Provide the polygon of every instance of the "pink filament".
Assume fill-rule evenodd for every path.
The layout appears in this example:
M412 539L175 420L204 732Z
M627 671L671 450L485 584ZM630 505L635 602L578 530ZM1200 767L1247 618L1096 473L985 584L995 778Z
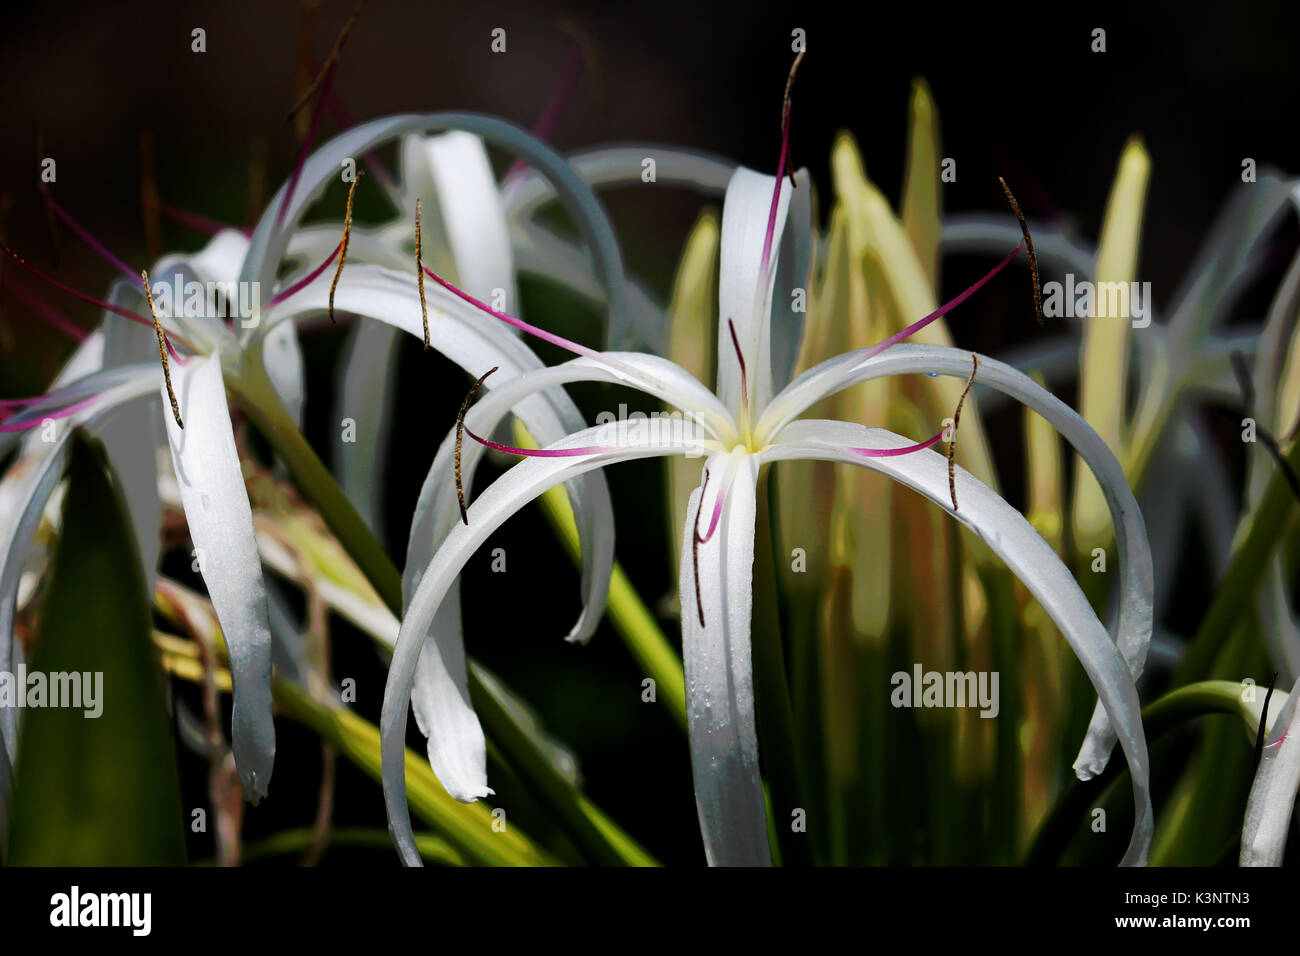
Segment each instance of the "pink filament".
M312 272L302 279L275 295L268 304L268 308L290 297L312 282L324 272L337 257L342 246L342 239L328 258Z
M1023 240L997 265L993 269L956 297L923 318L878 343L857 352L862 360L866 360L906 339L959 305L981 288L1012 261L1024 245Z
M760 275L766 275L769 264L776 220L788 153L789 141L789 111L787 111L786 121L783 127L782 143L775 181L775 185L765 235L761 262Z
M594 454L609 452L617 450L615 446L587 446L559 449L527 449L501 444L479 436L466 426L464 430L475 441L490 448L503 452L520 456L546 458L577 457Z
M906 455L930 448L941 440L942 432L927 440L919 443L898 448L880 449L848 447L847 450L866 457L873 458L893 457Z
M285 213L293 197L311 146L318 130L325 103L330 91L336 63L329 67L314 109L307 134L303 141L298 157L283 198L278 209L275 224L276 234L280 231Z
M28 263L5 244L0 241L0 249L34 275L57 288L75 297L109 311L146 326L153 327L153 321L144 317L85 294L47 275ZM134 277L138 282L138 276Z
M584 61L580 45L574 42L564 66L560 78L533 130L534 137L543 142L549 142L563 112L575 89L582 72ZM523 161L516 159L507 172L508 177L527 167Z
M98 395L94 395L87 398L57 410L49 412L38 418L34 418L21 423L0 425L0 432L11 432L29 430L39 426L46 420L64 418L93 403L101 397Z
M249 230L236 227L202 215L188 211L165 202L159 201L159 211L165 216L183 227L209 235L214 235L222 231L230 229L236 229L246 236L251 235Z
M93 250L104 260L115 267L133 281L139 280L139 273L126 264L98 241L55 201L46 187L42 186L41 193L45 202L56 214L70 228Z
M745 407L748 407L747 395L747 385L746 364L744 358L743 352L740 346L733 321L729 317L728 326L732 342L738 361L741 377L742 401Z
M89 336L87 332L68 318L10 277L5 284L8 289L51 324L78 341L83 341Z
M606 364L613 364L604 359L599 352L525 322L519 319L494 309L443 279L426 266L423 266L424 273L445 289L482 311L512 326L577 355L599 359Z

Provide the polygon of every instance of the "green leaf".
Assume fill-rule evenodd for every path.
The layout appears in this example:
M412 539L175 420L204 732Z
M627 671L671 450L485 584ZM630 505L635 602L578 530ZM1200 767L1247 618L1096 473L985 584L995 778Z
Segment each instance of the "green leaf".
M86 707L29 707L23 713L7 862L16 865L176 865L185 863L184 817L163 681L151 640L151 622L146 586L120 486L110 470L102 446L77 432L73 436L60 540L28 675L45 674L52 695L56 674L80 674L83 691L93 689L98 716L90 717Z

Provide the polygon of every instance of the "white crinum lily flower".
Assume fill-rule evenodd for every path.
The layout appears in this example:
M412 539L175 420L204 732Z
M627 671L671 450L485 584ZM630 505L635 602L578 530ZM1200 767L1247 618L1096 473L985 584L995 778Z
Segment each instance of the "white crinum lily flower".
M166 441L181 493L197 561L225 635L235 692L231 741L244 790L255 802L268 792L276 745L271 712L271 645L264 588L251 517L226 402L224 363L238 361L235 334L221 320L166 307L159 311L164 334L187 347L188 358L173 350L170 384L183 427L173 417L169 388L157 364L158 346L142 287L121 279L113 284L101 326L76 351L48 396L34 402L3 426L7 430L39 428L42 434L26 436L14 520L7 528L0 572L0 669L5 669L18 646L13 634L18 579L46 504L60 481L71 445L67 439L73 426L83 426L102 437L123 482L148 581L155 571L161 510L157 489L156 451ZM223 232L193 257L167 256L152 271L159 285L198 283L234 283L248 243L235 231ZM17 725L7 720L3 735L11 758L17 745ZM165 409L166 432L156 420ZM57 421L52 431L39 427Z
M294 325L327 309L330 255L322 266L276 277L303 215L340 169L340 162L401 136L464 127L517 154L548 177L577 220L592 247L609 302L621 302L622 265L608 220L593 193L552 149L505 121L467 114L430 114L379 119L342 133L306 158L301 170L277 192L250 238L225 230L193 258L168 257L153 266L152 280L165 284L178 272L183 280L278 292L253 298L254 312L229 326L205 316L162 315L164 332L194 353L171 367L183 429L172 419L152 329L135 329L120 313L106 312L103 326L79 349L52 391L1 426L0 439L49 419L89 426L107 440L111 458L124 480L148 574L152 575L158 551L159 510L153 432L113 418L118 407L142 398L154 417L161 410L151 401L161 386L170 450L202 572L229 647L235 697L233 748L245 790L253 798L265 794L275 756L270 689L271 640L264 583L225 398L226 383L282 403L296 421L302 402L302 362ZM41 515L62 474L67 428L59 427L54 444L28 440L29 460L17 477L15 520L5 526L0 583L0 669L6 669L18 646L12 637L18 582ZM465 301L435 287L429 289L430 345L468 370L499 364L505 377L543 365L513 332L482 319ZM412 258L401 271L363 261L349 265L336 291L337 309L424 337ZM614 553L609 498L601 475L576 481L569 490L582 538L584 613L570 636L588 638L601 614ZM559 389L520 401L517 413L534 433L550 441L582 425L581 415ZM481 195L486 158L476 159L461 137L442 171L441 191L455 196L475 182ZM446 231L453 259L462 271L502 269L497 257L481 254L465 235L465 209L452 229L426 219L434 236ZM117 282L110 293L110 307L143 322L144 296L136 282ZM17 735L13 708L0 709L1 750L6 761L15 755ZM459 615L444 618L436 640L451 654L460 642ZM121 423L131 441L119 447L108 431ZM0 767L0 804L10 767ZM436 697L435 686L417 697L417 702ZM325 252L338 246L338 229ZM158 446L164 434L155 422Z
M930 373L967 377L972 357L956 349L895 344L971 295L987 278L940 310L878 345L832 359L787 385L772 356L794 352L781 339L792 331L771 321L777 270L772 250L784 246L787 260L799 229L785 230L792 205L796 220L810 216L807 181L793 201L788 182L741 168L730 179L724 206L721 244L718 382L716 394L677 365L654 355L574 349L581 357L503 384L469 410L464 427L471 436L488 435L514 404L532 392L576 381L616 382L639 389L680 409L686 418L668 428L601 426L579 430L536 451L506 449L527 456L469 506L466 523L442 526L446 536L426 568L407 568L408 601L386 689L382 718L384 781L390 829L405 863L419 865L405 799L403 749L411 684L425 647L424 636L469 557L501 523L551 486L617 462L655 456L704 454L703 478L685 514L680 588L691 751L698 810L708 860L714 864L766 864L770 859L758 760L750 650L757 476L763 464L782 459L826 459L871 467L920 492L982 538L1022 580L1059 626L1096 688L1131 767L1137 820L1123 863L1144 863L1152 832L1148 761L1137 693L1126 663L1066 567L1022 515L964 470L955 471L960 511L950 505L947 461L927 448L939 437L918 445L890 432L846 422L795 419L824 396L882 375ZM1140 514L1113 455L1076 413L1027 377L992 359L980 357L979 382L1017 398L1043 415L1074 445L1106 491L1129 584L1121 595L1122 638L1150 635L1150 559ZM461 800L486 794L482 732L463 694L445 702L453 717L433 727L429 745L442 751L440 781ZM443 514L454 506L450 461L455 434L447 437L426 483ZM504 447L480 438L465 448L466 460L474 461L484 445ZM522 323L478 303L483 310L517 326ZM459 662L441 659L436 665L450 674ZM787 287L803 280L790 273Z

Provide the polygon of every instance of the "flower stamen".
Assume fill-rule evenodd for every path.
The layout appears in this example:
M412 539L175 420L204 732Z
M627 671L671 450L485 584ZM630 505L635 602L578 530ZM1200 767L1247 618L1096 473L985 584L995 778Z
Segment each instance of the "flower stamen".
M461 460L463 435L465 430L465 417L471 404L485 381L489 376L498 370L499 366L494 366L477 379L469 391L459 411L457 418L457 427L454 457L454 471L458 500L462 521L468 527L467 508L463 489Z
M972 371L957 404L953 419L951 437L948 442L947 455L947 465L950 493L954 512L959 510L955 486L955 467L954 460L957 441L957 434L963 405L974 383L979 364L979 357L972 351Z
M697 611L701 628L706 627L702 604L702 592L699 572L698 549L701 539L699 533L699 523L710 476L709 469L705 468L700 497L692 533L692 561Z
M1040 280L1036 255L1028 226L1020 207L1004 178L1000 176L998 178L1006 197L1021 228L1030 266L1034 298L1034 305L1037 322L1041 328L1044 324L1044 320L1041 305L1041 299Z
M179 428L184 429L184 425L180 415L178 402L174 390L170 374L168 354L169 349L175 354L168 342L155 308L150 286L147 270L140 270L146 297L153 320L154 329L157 337L160 360L163 369L166 386L173 414Z
M422 315L423 329L423 346L426 351L430 348L428 314L424 282L424 274L421 251L421 199L417 198L415 213L415 231L414 235L415 247L415 255L417 266L417 278Z
M330 319L332 323L336 322L334 314L334 301L336 288L345 264L350 237L352 219L353 197L358 183L363 174L363 170L357 170L350 186L347 199L343 234L339 249L337 267L330 286L328 306ZM426 348L427 346L427 332L426 334Z
M746 365L743 352L739 343L733 320L728 318L728 326L734 350L738 361L741 379L742 401L743 408L748 409L747 390L747 378Z

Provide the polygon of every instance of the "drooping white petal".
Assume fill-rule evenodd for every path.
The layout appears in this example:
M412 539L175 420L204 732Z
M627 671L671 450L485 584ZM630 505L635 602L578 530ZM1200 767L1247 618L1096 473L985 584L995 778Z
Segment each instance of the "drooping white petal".
M913 443L890 432L842 422L803 420L788 425L775 443L761 454L764 461L810 458L855 464L882 472L926 496L979 536L1016 574L1056 623L1090 678L1125 753L1132 778L1136 812L1134 830L1123 864L1144 865L1153 832L1148 756L1136 686L1130 670L1076 582L1057 555L1019 512L963 469L955 469L959 511L952 511L946 459L930 450L892 457L864 457L849 448L900 448Z
M679 581L690 748L698 814L708 863L717 866L765 866L771 863L765 806L759 768L751 651L752 579L755 541L757 457L739 450L711 455L706 465L710 480L692 494L685 521ZM724 503L718 526L710 539L697 544L695 536L707 537L714 507L720 495Z
M976 382L1010 395L1046 418L1075 448L1099 483L1111 515L1120 559L1120 607L1112 634L1135 682L1142 672L1153 628L1154 579L1151 553L1142 516L1121 466L1106 444L1078 413L1022 373L1001 362L981 355ZM966 378L971 372L971 354L954 348L903 343L888 349L864 361L852 353L827 361L803 374L771 402L757 428L759 435L780 434L783 426L819 400L842 389L883 376L903 374L934 373ZM1081 779L1089 779L1103 770L1116 740L1104 708L1098 703L1074 768Z
M733 323L745 367L745 388L751 413L756 415L766 405L772 394L771 314L776 269L763 268L764 243L777 180L742 167L736 170L729 184L723 210L719 265L718 394L739 419L742 406L742 371L728 323ZM788 181L783 179L769 258L775 259L781 246L792 191Z
M608 464L645 457L693 452L698 446L693 439L666 443L648 428L622 433L620 444L611 450L574 457L528 457L491 485L470 506L467 523L454 524L428 566L406 608L387 681L381 720L383 777L390 831L406 865L420 865L411 828L405 792L404 743L413 677L434 618L466 562L483 542L508 518L546 490ZM430 756L436 776L452 796L468 802L487 794L485 743L481 727L470 705L456 690L464 681L463 675L451 673L458 661L435 657L420 664L435 669L429 680L446 691L435 699L437 713L430 715ZM549 448L588 448L609 438L600 426L576 433ZM516 615L504 621L526 620L527 609L503 607L497 613Z
M1241 866L1280 866L1285 852L1290 823L1300 784L1300 708L1296 705L1300 697L1300 681L1293 688L1285 706L1275 722L1259 765L1248 801L1243 830L1239 862Z
M274 763L275 743L271 695L271 642L266 596L248 499L232 431L219 357L192 358L186 365L173 364L171 374L185 429L180 429L171 415L165 416L173 463L192 540L198 552L200 570L222 629L228 652L233 685L232 746L245 793L255 802L267 793ZM162 400L168 402L164 385Z

